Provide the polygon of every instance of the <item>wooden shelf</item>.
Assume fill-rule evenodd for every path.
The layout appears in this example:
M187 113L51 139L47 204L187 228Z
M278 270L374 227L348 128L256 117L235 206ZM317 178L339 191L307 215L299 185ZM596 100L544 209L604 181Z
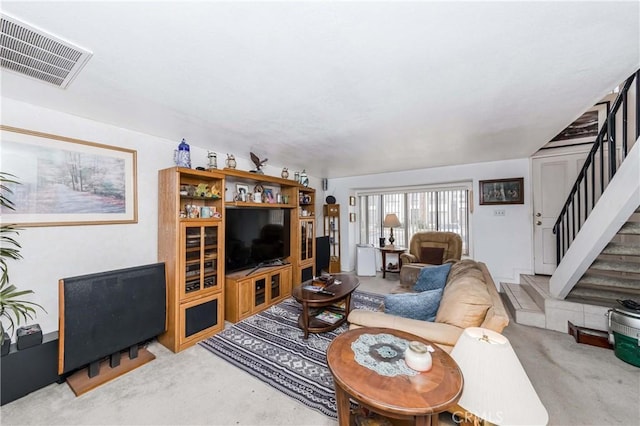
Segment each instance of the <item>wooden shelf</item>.
M174 352L178 352L219 331L224 328L223 306L224 300L224 224L224 175L218 171L203 171L174 167L159 171L159 183L158 260L166 264L167 292L167 330L157 338L162 344ZM186 185L201 185L219 188L220 197L180 196L180 190ZM221 214L221 218L179 217L185 214L185 203L199 207L210 206Z
M238 208L247 207L270 208L290 208L292 209L297 207L291 204L266 203L245 202L238 201L225 201L225 207L240 207Z
M295 187L306 188L294 180L290 179L284 179L284 178L249 172L235 169L224 168L220 171L227 176L235 177L246 180L251 180L270 183Z

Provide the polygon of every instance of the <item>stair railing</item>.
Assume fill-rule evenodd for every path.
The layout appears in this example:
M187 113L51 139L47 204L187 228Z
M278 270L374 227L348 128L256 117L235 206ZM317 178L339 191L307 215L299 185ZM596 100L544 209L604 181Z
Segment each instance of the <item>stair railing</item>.
M627 79L607 114L606 123L602 127L582 167L554 226L553 231L556 236L556 259L558 265L587 218L619 167L626 157L630 147L628 142L629 130L629 91L635 79L635 106L631 120L635 120L635 136L634 141L640 137L640 70L637 71ZM616 123L620 124L621 136L619 140L616 134Z

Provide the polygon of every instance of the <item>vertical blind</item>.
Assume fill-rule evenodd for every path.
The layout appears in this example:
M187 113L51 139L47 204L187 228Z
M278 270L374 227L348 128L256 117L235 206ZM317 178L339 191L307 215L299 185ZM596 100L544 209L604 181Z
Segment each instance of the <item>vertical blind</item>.
M377 192L373 191L359 195L360 217L364 220L360 221L360 243L379 245L380 237L389 238L390 229L383 226L385 214L396 213L402 226L393 229L395 245L407 247L412 235L421 231L448 231L457 233L461 236L463 243L463 254L469 255L469 185L462 184L454 187L435 188L423 188L389 192Z

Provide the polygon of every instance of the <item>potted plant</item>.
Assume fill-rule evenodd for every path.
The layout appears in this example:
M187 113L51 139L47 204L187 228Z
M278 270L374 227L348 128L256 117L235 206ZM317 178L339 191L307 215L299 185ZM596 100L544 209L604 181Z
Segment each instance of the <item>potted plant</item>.
M10 340L10 334L6 333L4 325L1 320L6 318L9 325L8 329L12 335L16 325L20 326L21 320L35 319L36 308L44 309L39 304L22 299L26 294L32 294L33 290L18 290L15 285L10 284L7 261L11 259L18 260L22 258L20 251L21 247L14 237L19 234L19 229L15 225L3 223L0 228L0 342L4 356L8 351ZM14 210L14 204L7 196L14 193L8 185L13 184L19 184L11 174L0 172L0 206L4 209ZM9 342L5 344L7 338Z

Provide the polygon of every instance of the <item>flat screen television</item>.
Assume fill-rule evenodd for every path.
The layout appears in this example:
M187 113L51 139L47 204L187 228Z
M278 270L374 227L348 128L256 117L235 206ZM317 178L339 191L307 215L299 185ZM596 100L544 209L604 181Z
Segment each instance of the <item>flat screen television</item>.
M59 283L59 374L69 373L153 338L166 330L166 279L164 262L147 265L61 279Z
M240 208L226 208L225 213L225 271L230 272L265 265L276 260L284 259L290 255L290 209L270 208L259 208L244 207Z

